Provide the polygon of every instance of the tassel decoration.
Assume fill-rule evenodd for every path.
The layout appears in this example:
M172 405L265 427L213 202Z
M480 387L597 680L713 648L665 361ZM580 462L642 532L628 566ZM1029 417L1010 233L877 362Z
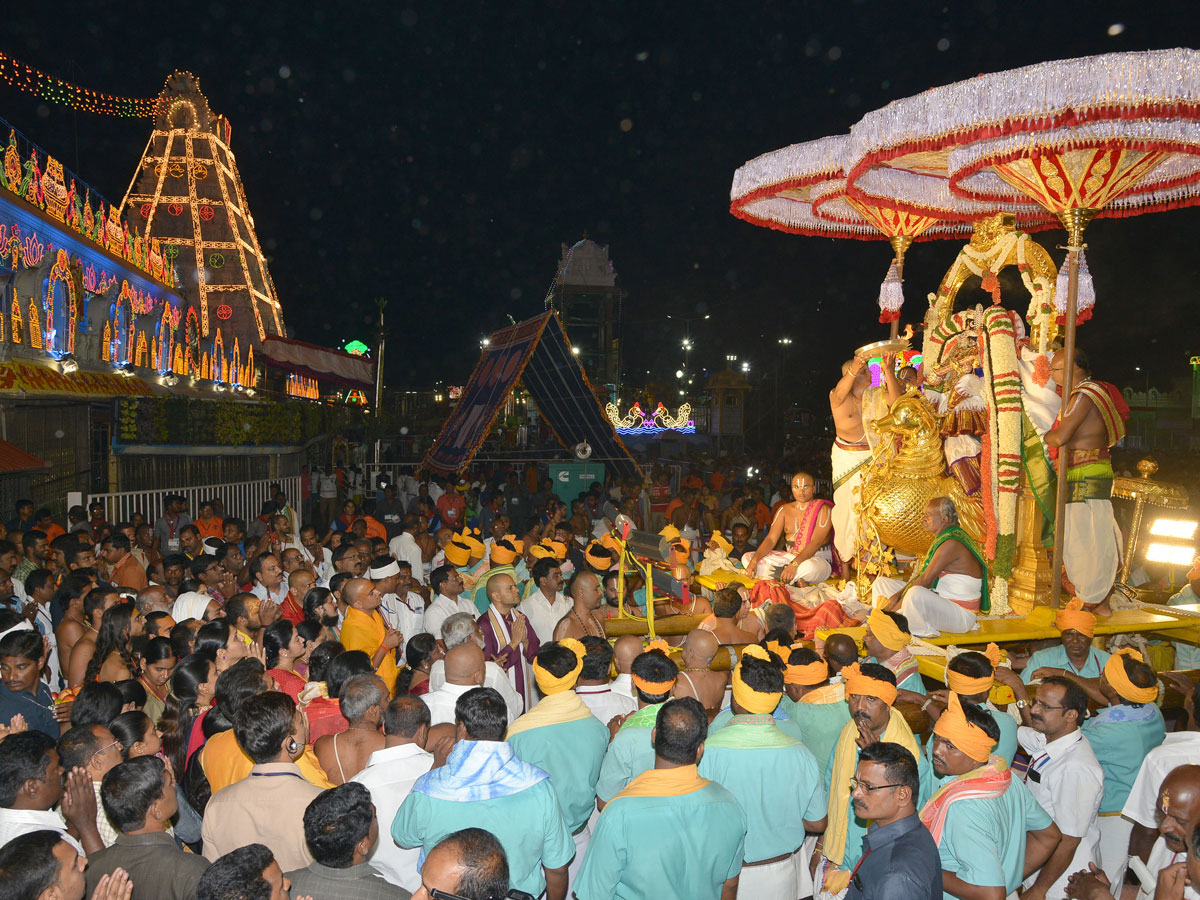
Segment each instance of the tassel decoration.
M1086 322L1092 317L1095 300L1095 287L1086 260L1085 252L1081 250L1079 257L1079 269L1077 299L1077 326ZM1069 267L1065 261L1058 273L1054 300L1057 312L1057 324L1064 324L1068 297Z
M883 324L888 324L899 319L904 300L901 281L898 268L893 260L881 285L878 302L881 311L879 321Z

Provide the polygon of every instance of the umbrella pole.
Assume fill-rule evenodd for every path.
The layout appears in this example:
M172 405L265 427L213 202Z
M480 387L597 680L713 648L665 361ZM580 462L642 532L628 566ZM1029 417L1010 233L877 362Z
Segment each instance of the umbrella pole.
M888 238L894 250L898 276L903 284L903 270L906 251L913 241L913 237L905 235L895 235ZM890 323L890 338L894 339L898 337L899 331L899 317Z
M1076 347L1076 324L1078 300L1079 256L1083 249L1083 233L1096 211L1087 207L1060 212L1058 216L1068 234L1068 293L1065 317L1064 360L1064 377L1060 422L1065 418L1073 385ZM1051 573L1052 581L1052 608L1059 608L1061 604L1064 551L1065 513L1068 486L1067 477L1069 451L1060 446L1056 470L1057 474L1054 543Z

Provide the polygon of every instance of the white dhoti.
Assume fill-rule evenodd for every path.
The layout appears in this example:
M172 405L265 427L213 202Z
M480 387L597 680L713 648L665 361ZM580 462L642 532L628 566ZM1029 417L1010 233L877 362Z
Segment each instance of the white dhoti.
M822 547L813 556L799 564L795 574L790 583L815 584L827 580L832 573L832 554L829 547ZM754 576L761 579L779 580L783 569L792 563L796 555L785 551L773 551L759 560ZM754 553L747 552L743 557L743 566L748 564Z
M576 876L580 868L589 842L593 823L591 821L572 837L576 848L575 855L568 867L568 886L567 895L570 896Z
M799 897L808 895L799 893L794 860L796 853L782 860L763 865L753 866L742 866L736 895L739 900L795 900Z
M909 588L905 593L898 612L907 618L911 634L918 637L933 637L942 632L962 633L972 630L976 625L982 585L981 579L959 574L949 574L939 577L936 591L917 586ZM879 576L872 585L872 595L877 606L903 588L906 583L903 579Z
M1119 885L1123 883L1129 857L1129 842L1132 830L1132 822L1120 815L1100 815L1097 820L1100 838L1099 851L1099 864L1112 885Z
M810 866L818 838L816 834L807 834L801 848L793 855L792 860L796 872L797 898L805 898L813 895L813 879L810 870Z
M1063 558L1067 576L1075 590L1075 594L1087 605L1101 603L1111 592L1120 563L1121 532L1115 520L1110 499L1090 499L1066 503Z
M845 562L855 557L858 527L858 517L854 509L857 500L863 469L870 460L872 455L869 449L848 448L835 441L831 450L832 476L834 488L832 518L834 546L840 558Z

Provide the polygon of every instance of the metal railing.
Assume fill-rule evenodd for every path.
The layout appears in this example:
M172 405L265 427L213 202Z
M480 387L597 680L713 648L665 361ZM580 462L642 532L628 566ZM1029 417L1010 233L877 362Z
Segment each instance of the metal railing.
M97 494L90 495L89 502L100 502L104 504L107 522L128 522L133 512L140 512L151 524L164 510L167 495L180 495L188 500L190 514L195 517L202 502L219 498L224 506L223 517L235 516L248 523L261 512L263 503L270 499L269 492L271 484L278 483L296 512L298 522L303 522L303 506L309 499L301 495L301 480L299 476L243 482Z

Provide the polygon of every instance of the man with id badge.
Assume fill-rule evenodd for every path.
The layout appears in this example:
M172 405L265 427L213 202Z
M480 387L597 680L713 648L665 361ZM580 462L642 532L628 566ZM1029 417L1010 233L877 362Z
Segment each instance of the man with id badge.
M182 552L180 530L193 522L186 511L187 505L186 499L178 495L168 495L165 500L164 514L157 519L153 528L153 535L163 556Z

